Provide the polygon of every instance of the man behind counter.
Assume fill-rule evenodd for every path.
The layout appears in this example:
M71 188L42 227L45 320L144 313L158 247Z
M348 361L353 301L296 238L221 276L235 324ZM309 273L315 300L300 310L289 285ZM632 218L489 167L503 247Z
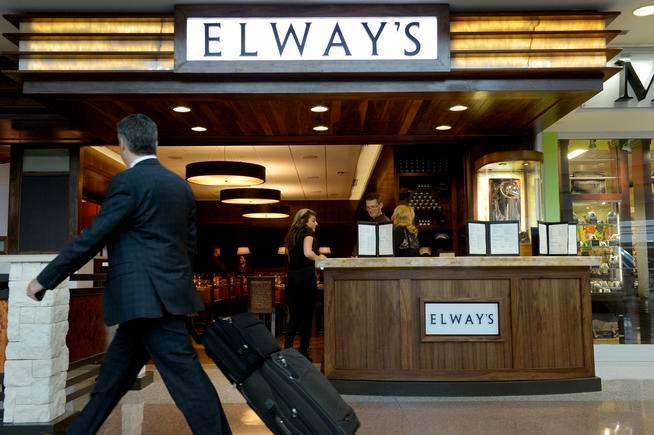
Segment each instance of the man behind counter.
M366 210L370 217L373 222L378 223L387 223L392 221L382 212L383 203L379 194L377 193L370 193L365 196Z

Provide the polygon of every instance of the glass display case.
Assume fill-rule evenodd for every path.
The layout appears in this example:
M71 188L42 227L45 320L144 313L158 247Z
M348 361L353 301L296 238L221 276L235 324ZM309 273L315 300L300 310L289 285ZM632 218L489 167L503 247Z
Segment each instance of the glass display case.
M501 221L516 220L520 222L520 228L521 254L530 255L531 246L530 242L529 229L537 226L537 222L541 219L542 201L542 153L534 151L514 151L493 153L482 157L475 162L475 202L474 219L485 221Z
M597 256L601 258L601 265L591 270L591 293L601 294L623 292L622 261L619 228L619 202L601 201L573 201L573 216L577 224L577 237L579 245L579 255Z

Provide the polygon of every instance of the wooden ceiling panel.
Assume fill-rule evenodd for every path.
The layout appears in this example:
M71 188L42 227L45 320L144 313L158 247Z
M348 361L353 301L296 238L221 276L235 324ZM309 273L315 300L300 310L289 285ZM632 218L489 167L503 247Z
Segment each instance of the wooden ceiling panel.
M48 103L66 114L69 119L80 119L95 136L97 142L115 143L115 123L129 113L144 113L152 117L160 126L160 144L176 146L203 145L271 145L379 143L424 143L468 137L525 135L540 131L594 94L591 88L558 91L548 90L423 92L419 93L386 93L275 95L188 94L183 96L159 94L137 95L81 95L66 97L48 97ZM331 109L325 113L314 113L309 110L315 104L323 104ZM171 109L179 104L192 108L191 113L177 113ZM457 104L468 105L468 110L454 113L448 109ZM436 131L435 127L442 124L452 125L452 130L446 132ZM326 125L330 130L316 133L312 128L319 124ZM198 133L190 130L195 126L207 127L207 132Z

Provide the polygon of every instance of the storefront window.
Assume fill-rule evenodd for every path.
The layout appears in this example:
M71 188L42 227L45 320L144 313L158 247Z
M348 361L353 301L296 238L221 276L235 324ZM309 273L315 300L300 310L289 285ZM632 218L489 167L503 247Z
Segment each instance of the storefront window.
M593 138L580 140L560 140L562 185L569 189L562 188L561 203L563 220L574 221L577 225L577 235L579 243L579 254L600 257L600 266L591 271L590 285L592 298L593 322L593 336L596 343L610 343L647 344L654 343L652 336L654 328L650 314L654 306L650 296L654 283L654 224L654 207L652 181L653 175L650 148L652 144L651 139L610 139Z

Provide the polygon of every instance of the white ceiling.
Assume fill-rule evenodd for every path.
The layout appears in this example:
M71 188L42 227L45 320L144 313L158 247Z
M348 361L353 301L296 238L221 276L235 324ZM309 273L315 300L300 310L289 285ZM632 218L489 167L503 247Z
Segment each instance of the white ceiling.
M212 146L158 147L158 157L165 166L184 178L186 165L193 162L217 160L239 161L263 165L266 169L266 182L255 187L278 189L282 191L282 200L350 200L351 193L362 145L340 145L336 146L318 145L302 146ZM220 188L216 187L191 184L196 198L200 200L216 200L219 196ZM117 147L111 147L112 151L117 152ZM366 166L369 162L362 162L361 166Z

